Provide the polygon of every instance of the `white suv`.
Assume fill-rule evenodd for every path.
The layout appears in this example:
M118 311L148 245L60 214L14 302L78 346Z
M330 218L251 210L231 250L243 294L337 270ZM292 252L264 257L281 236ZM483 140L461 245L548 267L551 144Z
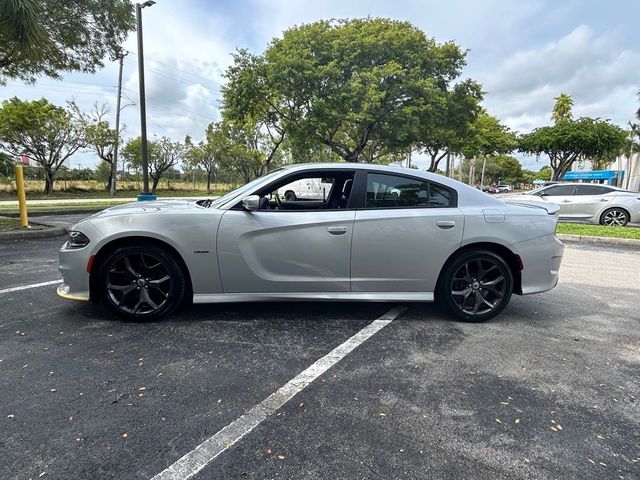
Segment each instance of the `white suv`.
M278 195L283 197L285 200L290 201L301 199L308 200L324 200L328 197L333 185L333 179L313 178L306 178L294 181L278 189Z

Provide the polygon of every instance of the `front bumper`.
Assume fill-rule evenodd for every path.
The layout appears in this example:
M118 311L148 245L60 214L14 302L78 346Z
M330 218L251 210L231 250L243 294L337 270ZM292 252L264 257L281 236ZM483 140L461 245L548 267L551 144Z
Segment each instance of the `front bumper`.
M88 247L73 249L68 248L66 241L59 251L59 271L63 278L63 283L57 290L58 295L64 298L76 300L89 300L90 296L90 277L87 271L87 267L90 257L90 251Z
M523 263L523 269L521 273L521 280L522 294L529 294L547 291L553 288L557 285L559 276L559 271L564 251L564 244L553 234L549 234L529 240L517 243L516 246Z

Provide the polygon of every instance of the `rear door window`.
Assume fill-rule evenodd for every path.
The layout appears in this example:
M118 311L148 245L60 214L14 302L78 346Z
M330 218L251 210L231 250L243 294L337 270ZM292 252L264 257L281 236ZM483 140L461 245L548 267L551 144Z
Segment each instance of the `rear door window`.
M575 195L603 195L612 192L612 189L604 186L598 185L580 185L576 187L576 191Z
M367 173L367 187L365 208L371 209L378 208L405 208L428 207L446 207L451 206L453 196L451 190L440 185L414 178L396 175Z

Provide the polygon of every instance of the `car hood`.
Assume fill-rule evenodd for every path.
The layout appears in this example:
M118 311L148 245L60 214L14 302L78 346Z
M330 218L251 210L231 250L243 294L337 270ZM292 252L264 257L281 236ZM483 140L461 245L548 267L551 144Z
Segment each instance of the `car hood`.
M134 202L111 207L91 215L88 219L92 219L126 215L139 214L180 213L185 213L192 210L199 209L195 201L183 200L173 200L159 201L148 201Z
M522 206L532 208L537 208L545 210L549 214L553 215L557 214L560 209L559 205L548 201L542 200L538 197L533 196L521 195L522 196L507 197L499 198L504 202L510 205Z

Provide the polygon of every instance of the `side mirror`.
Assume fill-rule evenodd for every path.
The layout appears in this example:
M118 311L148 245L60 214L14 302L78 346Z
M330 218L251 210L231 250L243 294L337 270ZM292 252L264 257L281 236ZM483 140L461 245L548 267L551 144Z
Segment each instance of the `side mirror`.
M242 201L242 206L245 210L250 211L255 211L259 210L260 202L260 196L256 195L249 195L251 196L245 197Z

